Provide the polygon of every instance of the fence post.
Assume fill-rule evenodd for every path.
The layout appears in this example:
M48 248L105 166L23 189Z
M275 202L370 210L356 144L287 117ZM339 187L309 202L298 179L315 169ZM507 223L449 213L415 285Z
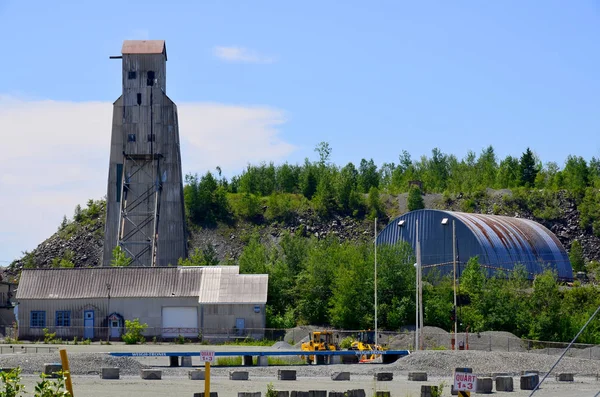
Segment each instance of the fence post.
M489 350L491 353L492 349L492 335L489 335Z

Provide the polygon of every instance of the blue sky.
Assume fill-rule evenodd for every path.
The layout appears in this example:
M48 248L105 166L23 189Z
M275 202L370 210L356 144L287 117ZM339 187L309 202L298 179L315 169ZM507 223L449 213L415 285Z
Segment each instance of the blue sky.
M408 150L415 159L436 147L462 158L469 149L478 152L491 143L499 156L520 155L528 145L545 161L563 162L568 154L600 157L600 80L599 76L600 3L596 1L461 1L295 2L273 1L64 1L60 2L0 0L0 35L4 38L0 88L0 133L6 145L0 178L0 266L29 250L55 231L64 213L70 216L75 205L105 194L112 102L121 94L120 62L107 57L119 54L123 39L166 39L168 55L167 94L179 105L184 171L203 173L220 165L228 176L236 174L250 161L301 162L306 157L315 158L314 147L320 141L328 141L333 149L332 160L339 165L371 158L378 164L397 161L402 150Z

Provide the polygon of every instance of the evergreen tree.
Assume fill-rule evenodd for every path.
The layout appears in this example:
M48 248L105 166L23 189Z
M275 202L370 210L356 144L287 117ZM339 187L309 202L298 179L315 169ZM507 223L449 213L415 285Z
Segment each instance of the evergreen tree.
M116 267L125 267L130 265L132 261L132 258L128 257L126 253L120 246L117 246L113 249L112 254L112 258L110 264L111 266Z
M580 272L585 270L585 261L581 244L578 240L574 240L571 245L569 253L569 259L571 263L574 272Z
M522 154L520 162L520 182L521 186L530 187L534 187L538 170L536 166L536 160L534 154L528 147L525 152Z
M409 190L407 204L409 212L410 211L412 211L425 208L424 203L424 202L420 189L417 187L413 187Z

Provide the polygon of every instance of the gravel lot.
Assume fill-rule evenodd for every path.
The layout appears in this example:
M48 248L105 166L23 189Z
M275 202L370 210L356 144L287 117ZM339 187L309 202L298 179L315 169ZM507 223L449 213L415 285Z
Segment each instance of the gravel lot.
M487 375L496 372L512 373L516 376L525 370L537 370L543 374L549 370L558 357L535 353L470 351L440 351L416 352L391 364L365 364L320 366L296 365L284 367L297 370L298 381L292 382L277 381L277 369L283 367L211 367L213 390L219 392L219 397L237 397L237 391L266 391L267 384L271 382L279 390L328 390L343 391L354 388L364 388L369 396L375 389L392 391L392 397L420 396L420 382L407 382L408 371L426 371L430 378L428 384L450 383L454 367L471 367L477 375ZM187 379L188 368L169 368L167 357L112 357L100 351L133 351L266 350L271 348L251 348L235 346L164 345L130 346L120 345L104 346L94 345L90 346L67 346L77 396L191 396L194 391L203 391L204 383ZM553 375L544 383L543 390L536 394L542 396L594 396L600 389L600 361L566 357L554 372L572 372L576 374L576 382L567 384L555 382ZM30 391L45 363L60 362L58 352L52 353L25 353L0 355L0 367L12 367L19 366L23 369L24 380ZM99 380L98 374L102 366L116 366L120 368L123 379L116 381ZM163 369L163 381L144 381L139 378L139 369L152 367ZM229 381L228 375L231 370L249 371L250 381ZM374 383L373 376L377 372L393 372L395 381ZM345 371L351 373L351 381L335 382L330 379L331 372ZM519 377L515 377L516 392L510 396L525 396L530 394L517 388ZM201 365L198 357L192 357L192 364L197 367ZM448 387L444 395L450 395Z

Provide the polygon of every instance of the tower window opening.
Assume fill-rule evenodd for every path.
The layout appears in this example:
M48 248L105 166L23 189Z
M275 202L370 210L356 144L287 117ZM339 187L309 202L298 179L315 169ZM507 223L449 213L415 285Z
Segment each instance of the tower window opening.
M128 74L128 78L129 80L136 79L137 75L136 71L129 71Z
M142 101L142 97L141 93L137 93L137 104L140 105L141 105Z
M147 74L147 86L153 86L154 84L155 76L155 72L153 71L148 71Z
M154 142L155 140L155 134L148 134L147 137L147 141L150 142Z
M128 142L136 142L136 135L134 134L128 134Z

